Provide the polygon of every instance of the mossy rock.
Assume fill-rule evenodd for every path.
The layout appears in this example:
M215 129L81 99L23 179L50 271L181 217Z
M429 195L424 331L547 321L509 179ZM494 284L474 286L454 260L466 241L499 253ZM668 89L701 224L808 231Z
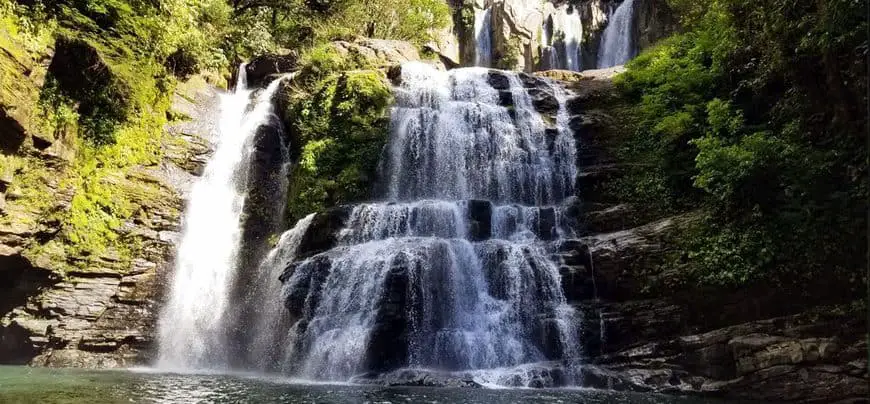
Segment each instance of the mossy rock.
M286 89L281 106L289 134L292 159L295 163L291 175L288 212L291 222L311 212L320 211L331 206L359 201L368 197L376 178L377 165L389 133L389 107L392 103L392 93L384 72L377 70L362 70L330 74L313 83L303 83L303 88L291 86Z
M80 123L85 128L83 132L93 144L105 144L114 142L114 129L127 119L131 109L132 90L128 84L117 76L95 46L85 40L60 35L55 44L55 53L49 66L49 81L43 89L43 99L50 103L55 91L61 96L68 98L77 103Z

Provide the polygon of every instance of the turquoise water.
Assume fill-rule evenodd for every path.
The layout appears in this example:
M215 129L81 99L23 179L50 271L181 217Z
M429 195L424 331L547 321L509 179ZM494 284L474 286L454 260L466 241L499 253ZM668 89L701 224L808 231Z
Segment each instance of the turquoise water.
M571 390L411 388L316 384L296 382L291 380L240 375L189 375L167 374L142 371L99 371L11 367L0 367L0 403L245 403L249 403L386 404L409 403L443 404L464 403L481 404L544 403L614 403L637 404L672 403L691 404L719 402L705 399L672 397L660 395L584 390Z

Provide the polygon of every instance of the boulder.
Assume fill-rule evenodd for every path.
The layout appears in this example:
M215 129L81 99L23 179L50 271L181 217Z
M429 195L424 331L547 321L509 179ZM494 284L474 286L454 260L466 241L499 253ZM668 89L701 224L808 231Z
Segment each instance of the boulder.
M483 386L475 381L473 376L439 371L420 369L402 369L386 373L369 373L354 377L351 381L352 383L381 385L395 387L436 387L459 388L482 388Z
M535 69L534 57L540 53L540 32L544 22L544 2L532 2L521 0L495 0L492 4L492 40L493 60L496 66L525 71L531 71Z
M460 53L460 49L457 36L454 33L454 24L451 20L446 27L431 33L432 40L424 47L438 55L442 63L448 68L454 68L461 65Z
M305 234L300 242L296 255L297 259L303 259L328 250L335 246L337 239L338 233L344 226L351 212L351 207L347 206L340 206L328 210L315 215Z
M359 60L375 68L388 68L392 66L408 62L422 60L416 48L410 43L405 41L362 38L352 42L344 41L336 41L332 43L333 48L342 56L349 57Z
M258 87L263 86L275 76L293 71L297 67L298 55L296 51L287 51L283 53L267 54L259 56L255 58L245 65L246 73L249 87Z

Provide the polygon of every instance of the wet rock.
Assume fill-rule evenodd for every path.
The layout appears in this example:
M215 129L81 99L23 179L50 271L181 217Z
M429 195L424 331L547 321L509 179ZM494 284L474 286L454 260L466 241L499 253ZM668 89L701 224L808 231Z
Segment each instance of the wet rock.
M492 206L491 202L482 200L470 200L468 203L468 209L470 222L469 227L470 239L474 241L481 241L489 239L492 234Z
M527 91L532 100L532 104L539 113L554 115L559 111L559 103L551 89L532 88Z
M489 70L487 78L487 82L491 86L497 90L510 90L510 80L504 72L499 70Z
M553 240L557 237L556 216L555 208L552 207L540 208L538 212L537 231L537 236L543 240Z
M250 61L245 67L249 86L254 87L264 86L270 81L278 75L288 73L297 68L298 56L297 52L293 51L287 51L282 53L268 54L259 56Z
M334 246L337 240L337 234L343 227L350 214L351 210L351 206L340 206L315 215L310 226L301 241L296 255L299 260L328 250Z
M408 365L408 327L409 323L407 306L411 267L414 263L410 262L405 255L399 255L391 264L390 271L385 280L384 288L385 292L377 306L378 312L374 326L369 337L369 342L366 355L366 369L370 371L382 372L399 368Z
M302 318L304 314L311 314L309 309L307 313L305 308L316 308L320 298L323 283L330 272L332 263L330 257L325 254L321 254L307 260L291 263L278 279L284 284L285 306L293 317Z
M460 388L482 388L482 385L474 381L471 376L465 376L458 374L425 370L409 369L403 369L383 374L369 373L352 379L352 383L372 384L396 387L400 386L409 387L437 387Z

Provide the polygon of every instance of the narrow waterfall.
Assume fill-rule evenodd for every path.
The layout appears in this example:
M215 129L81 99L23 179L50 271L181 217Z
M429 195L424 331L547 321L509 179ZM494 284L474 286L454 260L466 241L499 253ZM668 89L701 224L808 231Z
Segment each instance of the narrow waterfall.
M562 41L561 46L557 47L557 52L561 53L562 68L574 71L582 71L581 52L580 50L583 39L583 35L582 22L579 11L574 7L564 7L557 10L554 16L554 31L561 33Z
M362 374L409 368L474 373L485 380L514 385L523 383L507 380L501 370L547 361L576 358L580 355L576 329L579 316L566 302L557 265L551 257L557 240L572 230L561 225L561 203L573 193L576 173L574 140L567 124L563 92L555 91L561 109L556 121L547 123L533 107L532 97L517 73L503 72L502 92L490 85L491 71L472 67L443 73L423 63L404 64L392 114L391 136L380 166L385 186L384 201L357 205L351 211L333 249L291 264L281 278L289 314L295 318L287 343L286 370L303 378L345 381Z
M248 324L254 337L247 349L247 362L252 368L262 371L283 371L281 366L285 353L287 331L290 327L288 314L282 298L282 285L278 280L286 267L295 260L297 251L303 237L311 224L314 214L310 214L298 222L292 229L287 231L281 236L274 249L268 254L260 265L256 274L256 284L260 287L256 295L252 296L253 305L257 307L257 313Z
M280 86L280 79L274 81L264 90L255 96L252 89L248 88L243 64L240 69L238 82L234 92L222 96L219 131L216 151L206 166L204 174L193 186L184 220L182 237L177 252L176 265L168 300L163 308L158 325L159 353L157 367L176 369L226 368L229 360L227 319L232 305L230 297L235 279L242 229L240 224L244 206L249 162L253 149L252 139L258 127L268 121L273 113L271 99Z
M491 66L492 52L492 39L491 35L492 29L492 10L490 6L484 9L475 8L474 21L475 45L475 66L480 66L487 67Z
M632 32L633 28L634 0L625 0L608 19L608 23L602 35L598 53L598 68L606 68L623 64L629 61L633 57L635 52Z

